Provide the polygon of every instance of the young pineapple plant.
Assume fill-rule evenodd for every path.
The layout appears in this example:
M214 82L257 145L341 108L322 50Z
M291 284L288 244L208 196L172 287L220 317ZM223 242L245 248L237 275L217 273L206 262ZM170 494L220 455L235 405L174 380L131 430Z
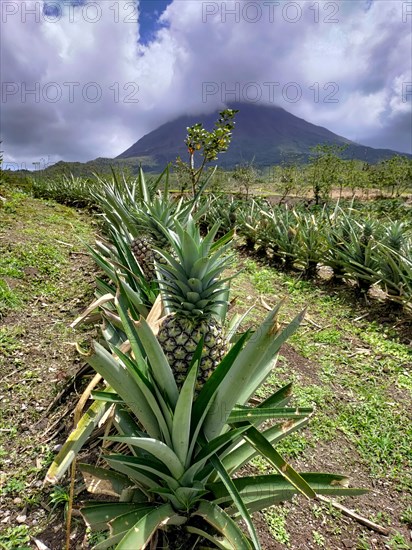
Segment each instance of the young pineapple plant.
M381 241L377 243L377 254L379 266L380 285L387 294L388 299L398 306L402 305L407 309L412 309L412 236L403 222L393 222L386 227L384 235Z
M342 244L339 250L339 255L342 261L343 268L347 274L347 277L355 281L357 291L360 295L365 296L373 284L379 281L379 263L376 246L379 235L379 229L376 223L371 220L358 221L347 217L346 221L349 225L349 237L348 241Z
M235 228L236 222L236 212L240 202L232 197L221 195L212 195L214 194L206 196L208 197L202 202L204 213L200 221L201 230L205 232L213 226L218 220L220 224L218 235L222 236L231 230Z
M395 301L401 296L403 284L402 275L402 268L404 263L401 258L408 255L408 227L404 222L394 221L389 224L385 227L382 239L378 244L379 252L379 271L381 278L381 285L387 293L389 298Z
M351 240L351 235L352 225L350 216L337 206L332 214L327 218L328 226L325 232L326 244L327 244L322 263L332 269L333 275L331 281L335 284L343 284L346 273L345 260L344 262L343 251L348 247Z
M261 211L262 216L268 220L267 233L267 238L273 251L274 256L273 263L277 265L282 258L284 270L289 270L293 268L294 263L297 259L298 255L298 236L299 226L295 212L287 207L278 206L270 209Z
M237 225L239 234L245 238L245 246L247 250L253 251L258 243L261 233L261 226L264 221L261 215L261 206L255 199L250 202L244 202L239 205L237 216Z
M319 215L310 214L300 211L294 211L298 224L297 262L301 264L303 269L302 275L304 279L310 280L316 277L319 264L322 260L326 249L326 245L324 231L324 211Z
M230 255L227 255L229 234L215 243L214 239L219 228L219 223L215 224L206 236L202 238L199 228L191 217L185 229L179 222L175 223L176 232L170 231L169 236L173 255L157 248L157 252L165 262L157 265L160 276L160 287L166 310L168 314L161 325L157 336L174 373L179 389L185 380L195 351L199 343L203 339L204 347L199 370L197 389L202 387L224 355L227 350L227 346L222 323L226 310L228 294L227 283L229 279L222 279L221 275L230 263Z
M143 171L140 167L138 178L134 179L129 179L124 176L120 179L113 171L113 176L111 180L102 179L98 177L98 187L91 190L92 195L101 212L104 224L104 229L111 232L114 228L119 234L133 234L135 227L134 213L133 212L136 206L143 202L150 202L159 187L165 178L165 185L167 186L169 175L168 166L155 180L147 181Z

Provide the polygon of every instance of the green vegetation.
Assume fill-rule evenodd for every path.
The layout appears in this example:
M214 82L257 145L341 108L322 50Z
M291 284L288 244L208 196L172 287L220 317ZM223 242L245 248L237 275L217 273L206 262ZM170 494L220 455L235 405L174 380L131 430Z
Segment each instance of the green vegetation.
M370 215L365 217L362 211L339 206L308 209L297 207L291 208L284 205L272 205L264 201L236 201L223 197L208 196L204 201L207 206L202 220L206 228L211 227L217 217L222 219L224 230L235 228L239 237L244 239L245 247L278 269L299 274L300 279L311 280L317 278L320 267L329 267L333 275L332 282L338 284L345 282L354 285L359 298L363 300L373 286L380 286L389 301L408 310L412 310L412 233L411 218L404 221L379 220Z
M290 541L290 536L287 530L286 523L286 519L289 512L284 508L280 506L276 507L271 507L267 509L264 513L271 534L275 540L288 546Z
M109 468L84 463L79 465L88 488L96 494L100 482L104 481L102 494L116 495L120 501L91 503L82 508L82 515L93 530L99 531L105 526L110 529L105 547L117 544L117 548L144 547L156 536L159 544L184 548L215 541L219 547L261 548L251 517L253 512L291 498L299 492L310 499L319 494L356 495L365 491L347 487L346 477L335 474L299 473L275 450L275 445L307 422L312 412L312 407L287 407L292 394L290 383L274 390L255 407L248 402L273 370L281 344L296 332L303 315L299 312L282 330L277 322L280 305L273 308L255 333L236 334L241 318L235 316L228 325L228 338L223 332L228 306L228 278L220 277L228 266L232 232L215 241L219 223L203 237L194 218L186 215L184 225L164 214L141 172L139 179L140 209L147 209L151 216L131 215L137 195L134 187L121 192L109 182L108 192L98 198L110 197L114 212L103 206L109 239L103 248L115 247L117 254L94 251L93 255L109 276L115 289L105 283L106 296L89 308L88 312L99 304L102 318L104 343L95 342L86 359L105 382L92 396L94 402L81 418L76 418L74 429L48 470L46 480L54 484L59 482L96 427L113 407L115 433L104 437L106 449L117 443L123 444L121 451L115 448L104 457ZM144 233L150 229L168 235L170 251L155 247L163 262L152 260L158 276L153 285L143 277L142 269L132 270L135 285L133 290L128 266L133 264L130 239L121 240L126 231L133 231L133 222ZM274 472L258 475L243 475L242 468L259 455ZM155 299L149 313L147 301L149 285ZM246 527L247 535L237 526L240 519ZM276 422L266 428L265 423L272 419Z
M89 273L95 268L87 256L81 240L90 240L96 226L83 214L50 201L34 199L27 194L10 188L0 187L0 224L0 370L2 374L0 394L0 493L2 520L8 520L0 523L0 549L33 548L32 537L38 535L47 524L47 512L40 504L48 502L48 489L42 489L42 482L47 468L52 460L54 443L45 442L54 430L45 435L49 419L51 427L56 420L52 411L43 424L46 428L37 427L49 405L70 373L70 362L76 358L73 347L74 334L67 326L91 298L93 290ZM16 517L27 515L37 522L17 525ZM53 522L58 512L57 507L50 518ZM10 510L11 516L2 515Z
M12 527L7 528L5 532L0 535L0 548L3 550L14 550L18 548L20 550L25 550L31 547L27 545L30 541L29 528L25 525L20 526Z
M90 239L91 227L71 209L56 204L31 200L24 193L6 190L4 202L0 203L0 236L1 244L0 267L0 318L5 316L11 310L20 310L33 300L57 302L70 294L70 290L62 279L62 273L70 271L70 257L82 249L81 239ZM73 275L77 281L78 291L91 292L80 272Z
M319 441L331 441L338 429L353 443L373 476L392 479L402 487L412 489L412 464L408 442L412 436L409 408L411 389L408 367L412 362L412 352L409 346L396 342L396 332L387 330L379 324L360 320L354 324L352 318L357 315L353 308L338 297L330 297L326 291L318 289L314 284L302 281L292 287L293 279L269 268L263 268L255 261L250 259L242 261L244 271L235 283L237 292L241 292L242 286L252 284L258 294L262 294L268 303L288 295L288 308L291 316L306 304L312 304L309 315L313 324L292 338L293 346L309 361L315 357L320 367L320 384L309 385L296 379L295 392L298 406L316 405L317 413L311 424L310 437L284 442L281 449L291 457L296 456L300 446L302 451ZM281 361L268 382L273 388L291 378L287 361ZM407 391L394 402L391 396L394 386ZM336 401L336 391L344 395L351 396L350 400Z
M408 443L412 438L410 410L412 352L402 330L410 325L412 276L412 237L407 205L403 221L393 221L392 201L387 208L358 207L274 206L260 197L248 203L240 196L208 196L202 202L170 199L168 170L147 182L141 170L135 179L113 173L110 179L98 178L93 186L80 179L66 177L61 188L56 183L33 181L25 192L0 187L1 204L0 316L10 322L0 328L0 366L6 370L1 393L0 497L10 506L35 508L43 497L32 482L44 476L55 485L46 498L53 516L72 513L71 495L63 480L74 458L85 453L92 437L103 435L104 452L99 463L78 463L87 488L95 494L98 486L110 500L96 500L81 509L91 529L85 540L96 548L142 546L150 541L176 548L209 544L247 549L260 547L252 514L262 508L270 536L287 548L294 545L293 515L301 500L278 506L298 494L357 495L363 491L346 487L346 477L335 474L306 474L320 464L355 465L365 478L390 488L392 501L399 500L396 516L388 510L369 517L388 525L411 524L412 465ZM29 422L39 422L51 395L41 393L46 362L43 357L36 360L36 349L55 358L75 339L67 325L90 300L95 280L95 301L76 323L92 318L103 321L101 332L85 358L102 380L83 396L92 402L75 421L75 430L54 458L48 444L31 444L32 428L25 430L25 410L34 403ZM342 175L353 170L363 174L354 186L362 183L371 169L337 159L338 151L320 148L306 172L317 204L329 198L332 187L351 187ZM304 527L309 541L323 549L346 529L333 506L312 501L310 512L314 522ZM79 237L90 242L93 228L78 212L49 201L50 197L61 202L100 210L102 235L90 252L101 271L87 278L76 255L83 252ZM393 196L407 191L409 163L396 159L373 169L376 184L378 171L392 170L395 179L381 184ZM0 548L24 547L42 526L0 527ZM391 304L390 323L372 319L370 295L379 286ZM214 146L223 150L231 139L219 145L197 125L190 134L192 153ZM152 252L146 256L154 274L148 277L133 244L140 235L150 236ZM384 542L391 549L408 548L407 537L393 530ZM318 281L318 269L327 265L340 289ZM249 194L252 180L239 171L229 176ZM249 250L248 258L234 252L231 229L237 229L237 244ZM31 335L30 316L41 330L41 349ZM230 285L237 300L229 311L227 281L240 269ZM370 537L362 531L356 543L358 548L369 548ZM200 175L191 162L193 193L199 189ZM231 247L237 264L228 268L226 255ZM26 461L10 469L21 449ZM254 304L253 323L242 316ZM286 184L298 176L289 165ZM361 301L354 301L347 286L355 288ZM207 327L194 337L198 320ZM226 340L220 352L215 352L216 341ZM184 327L175 326L184 310ZM286 297L286 307L272 306ZM29 198L28 191L48 200ZM51 381L59 380L53 365ZM161 331L166 318L167 338ZM309 307L305 320L300 312Z

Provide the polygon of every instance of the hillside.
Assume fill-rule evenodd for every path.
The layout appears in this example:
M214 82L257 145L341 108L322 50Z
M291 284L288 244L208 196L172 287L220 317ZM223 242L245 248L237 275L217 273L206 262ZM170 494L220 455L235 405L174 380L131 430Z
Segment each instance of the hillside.
M219 157L218 165L230 169L239 164L253 161L257 167L262 168L276 164L289 157L306 161L311 153L311 148L319 144L347 145L344 158L354 158L374 163L392 156L397 152L386 149L376 149L357 144L322 127L313 124L293 115L280 107L238 103L231 104L230 108L239 109L231 145L227 153ZM141 160L144 165L151 158L151 165L162 166L168 162L173 162L178 155L185 159L187 154L184 142L187 127L201 121L205 128L211 130L217 118L217 112L208 115L190 116L183 116L166 123L143 137L115 159Z

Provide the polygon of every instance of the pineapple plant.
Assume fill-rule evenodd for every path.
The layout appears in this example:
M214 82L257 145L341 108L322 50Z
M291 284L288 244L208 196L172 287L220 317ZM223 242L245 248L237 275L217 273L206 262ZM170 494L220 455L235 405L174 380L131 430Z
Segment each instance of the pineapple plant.
M173 370L179 389L185 380L195 351L199 343L203 338L204 345L197 383L198 391L202 387L226 352L227 346L222 323L227 302L227 279L220 279L221 274L230 262L230 256L226 254L229 234L215 243L213 241L219 228L219 223L215 224L206 236L202 238L199 228L191 217L185 229L176 221L176 232L170 232L170 240L175 257L160 249L156 250L166 263L156 265L161 276L160 283L161 293L168 313L160 326L157 337Z
M363 494L363 490L349 487L345 475L298 472L279 454L275 446L289 434L306 425L313 411L308 408L290 406L291 384L280 388L255 406L248 401L270 374L275 365L281 345L296 331L304 314L300 314L282 329L277 321L280 305L276 306L253 335L249 332L241 335L198 393L196 385L202 352L202 341L197 347L184 385L179 392L171 368L148 320L136 319L126 290L120 279L115 305L123 324L119 346L105 333L106 345L95 342L93 351L85 357L88 362L104 380L104 387L90 394L94 401L79 420L50 467L46 479L47 483L57 484L95 429L105 421L104 450L98 464L78 463L88 491L101 497L81 504L81 513L91 531L106 531L106 539L96 544L92 550L114 548L118 550L176 548L222 548L242 550L262 550L251 515L255 512L291 498L299 493L310 499L322 494L345 496ZM246 476L243 467L258 455L269 462L274 473Z
M298 230L297 257L297 263L303 267L302 277L307 280L313 279L317 276L318 266L324 256L326 248L324 226L325 214L324 210L317 215L295 210L294 213L296 217Z
M169 251L170 247L169 233L174 229L176 221L185 226L190 215L197 220L203 215L205 208L199 208L194 212L197 205L197 201L192 201L185 202L181 199L177 202L170 200L167 192L163 195L159 192L157 196L148 201L143 202L134 212L135 226L133 233L134 238L131 242L131 249L143 272L149 281L154 280L156 276L155 262L160 263L165 263L164 259L157 249Z
M174 215L178 216L178 212L179 208L165 198L157 195L151 202L143 202L135 211L136 227L137 231L131 243L131 249L145 276L149 281L156 278L155 261L162 262L162 257L153 249L157 246L161 248L168 248L169 241L165 233L173 227Z

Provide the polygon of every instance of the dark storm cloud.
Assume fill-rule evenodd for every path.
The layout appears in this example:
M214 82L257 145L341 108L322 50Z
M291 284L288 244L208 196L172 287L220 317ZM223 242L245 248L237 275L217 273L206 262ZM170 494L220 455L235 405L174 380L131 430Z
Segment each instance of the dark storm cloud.
M49 1L45 11L41 0L2 0L2 136L7 157L11 160L30 163L41 157L84 161L100 156L116 156L142 136L163 122L185 113L196 114L213 110L227 100L250 100L279 105L293 113L351 139L410 152L410 139L408 135L412 97L404 92L411 81L410 32L411 15L405 14L405 2L394 0L375 2L319 2L317 12L309 2L285 2L271 7L265 2L226 2L174 1L155 24L156 34L145 28L145 35L151 37L149 44L139 44L138 10L125 0L77 2L78 7L70 7L67 2ZM39 6L39 15L28 15ZM9 9L6 17L4 8L7 2ZM9 15L17 5L18 13ZM27 12L23 18L22 3Z

